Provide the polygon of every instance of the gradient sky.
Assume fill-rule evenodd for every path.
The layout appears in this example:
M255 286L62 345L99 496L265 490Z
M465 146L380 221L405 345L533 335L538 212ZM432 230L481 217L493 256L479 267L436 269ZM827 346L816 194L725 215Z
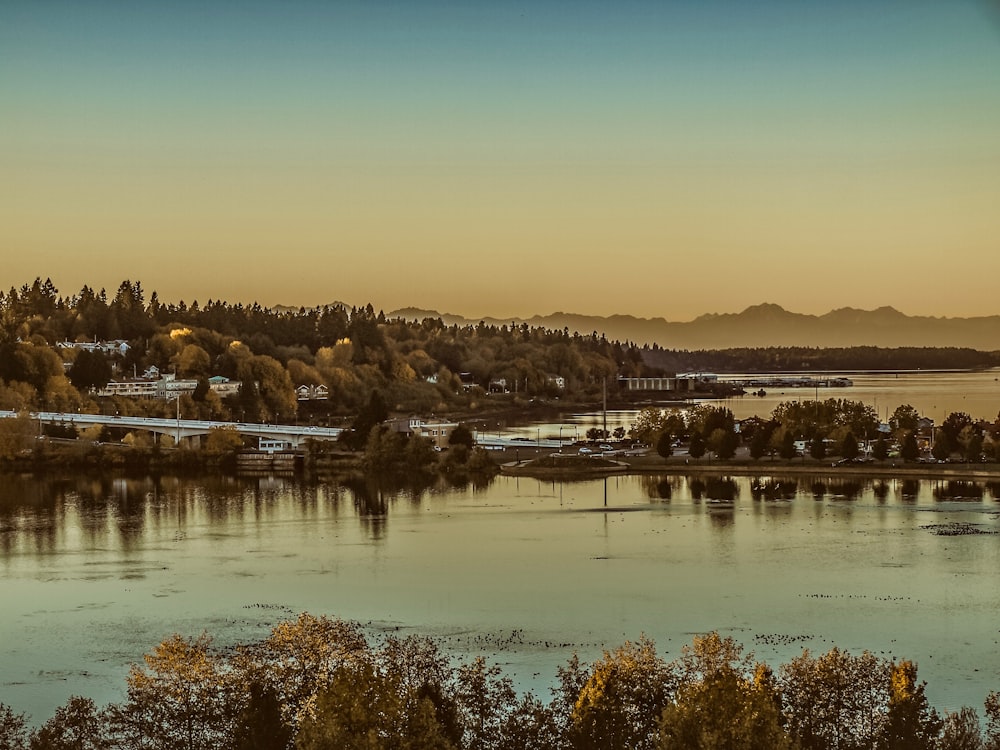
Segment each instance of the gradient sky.
M765 300L805 313L892 305L909 314L962 316L1000 314L1000 5L976 0L689 2L190 2L0 1L0 288L48 276L67 295L86 284L115 290L122 279L138 279L164 301L220 299L268 304L371 303L387 310L410 305L475 316L520 316L557 311L690 319L701 313L736 311Z

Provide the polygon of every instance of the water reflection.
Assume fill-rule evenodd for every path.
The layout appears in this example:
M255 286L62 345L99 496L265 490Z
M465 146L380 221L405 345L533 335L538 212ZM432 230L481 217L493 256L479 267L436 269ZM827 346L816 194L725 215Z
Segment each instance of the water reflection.
M984 487L978 483L971 481L950 480L945 482L936 482L932 490L934 498L940 501L957 501L982 500L985 493Z
M0 573L5 595L0 641L25 644L12 658L9 680L37 692L40 669L77 670L58 690L92 694L94 673L118 690L130 662L171 631L195 634L206 628L227 644L267 628L268 620L307 609L431 634L525 628L537 640L591 645L594 659L604 647L646 631L669 649L688 641L690 632L729 628L768 634L791 632L809 635L800 647L892 648L942 673L935 684L977 692L962 702L981 702L985 688L964 678L975 669L999 671L991 613L1000 607L994 573L1000 565L996 503L942 503L942 496L984 498L987 484L888 479L857 480L818 475L745 477L658 475L566 482L502 476L487 486L449 481L379 482L352 475L308 482L285 477L10 477L0 484ZM527 672L526 682L551 679L568 652L504 654ZM759 656L781 662L795 653L764 653ZM978 530L976 534L951 535L954 528ZM46 629L30 627L45 617Z

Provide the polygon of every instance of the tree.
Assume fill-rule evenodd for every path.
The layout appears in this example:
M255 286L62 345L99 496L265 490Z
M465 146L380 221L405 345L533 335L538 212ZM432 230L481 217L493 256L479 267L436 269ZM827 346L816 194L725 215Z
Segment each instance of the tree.
M826 446L823 438L821 434L817 433L813 438L810 444L810 455L813 459L822 460L826 455Z
M757 460L761 458L767 452L770 435L766 430L759 429L755 431L750 443L749 452L752 459Z
M801 750L851 750L864 747L874 747L883 725L889 699L889 664L866 651L857 657L835 648L821 656L814 658L807 651L781 667L780 687L787 730Z
M913 431L908 431L904 436L900 450L900 454L904 461L916 461L920 453L915 434Z
M29 414L23 412L14 417L0 418L0 460L16 458L21 452L29 449L33 445L36 426Z
M73 695L64 706L57 708L55 714L32 735L28 746L30 750L104 750L110 747L110 741L106 734L103 716L92 700Z
M888 456L889 451L888 444L883 435L880 435L874 444L872 450L873 457L880 462L885 460Z
M128 694L114 721L119 739L140 747L158 747L170 750L190 750L215 748L222 744L229 733L228 716L221 661L210 650L211 639L205 633L194 640L175 635L162 642L144 657L146 668L133 665L127 678Z
M981 459L983 450L983 438L978 434L973 432L969 437L965 450L965 458L971 462L977 462Z
M495 747L504 725L516 702L516 694L509 678L501 676L501 669L495 665L488 665L482 657L476 657L472 662L460 665L456 672L454 693L463 728L463 746L469 750L490 750Z
M72 366L68 373L70 381L76 389L97 389L105 387L112 377L112 367L106 356L100 352L93 352L83 349L78 351Z
M947 712L942 723L942 732L937 744L937 750L984 750L979 718L977 712L972 707L964 706L955 713Z
M890 690L887 714L878 742L878 750L933 750L942 724L936 712L930 708L924 693L926 683L917 683L917 667L913 662L905 661L890 666Z
M282 721L281 708L276 693L272 687L254 679L247 687L246 701L233 721L233 750L269 750L288 747L293 735L292 729Z
M658 455L665 459L669 458L673 453L673 438L669 431L663 431L660 435L656 443L656 451Z
M723 460L730 460L735 456L738 445L738 438L733 430L729 429L717 428L711 433L708 443L718 459Z
M729 638L721 639L716 632L695 638L693 648L685 647L681 662L681 676L675 699L663 711L660 727L659 750L700 750L705 747L720 750L779 750L790 747L789 738L782 728L778 694L771 671L763 664L754 665L749 657L742 657L742 647Z
M890 424L895 430L916 432L920 416L916 409L908 404L897 406L890 419Z
M1000 750L1000 692L992 691L987 697L984 704L987 722L985 744L986 750Z
M779 453L780 457L787 460L791 460L798 454L794 442L794 435L789 431L785 431L781 440Z
M448 441L449 446L463 445L470 450L474 447L475 441L472 431L464 424L460 424L452 430L449 436Z
M658 742L660 717L674 691L675 678L668 666L657 655L653 642L642 637L637 643L628 642L612 652L605 651L604 656L594 664L577 697L570 716L569 737L573 750L652 750Z
M296 742L298 750L395 750L400 747L409 750L450 750L451 746L437 723L432 702L428 698L418 699L413 707L407 712L407 690L394 676L383 671L383 665L364 659L337 669L317 696L314 710L304 718Z
M948 435L940 431L937 435L931 451L933 457L939 461L944 461L950 457L952 450L952 445L951 440Z
M222 426L210 428L205 440L204 449L207 453L218 455L234 452L243 449L243 438L235 427Z
M843 458L849 460L855 460L859 455L859 444L853 432L848 432L845 436L840 447L840 453Z
M704 456L706 449L705 442L700 432L694 432L691 436L688 450L688 454L693 458L698 459Z
M244 649L239 656L238 670L249 679L258 679L273 690L281 707L283 722L294 727L306 716L311 714L316 695L329 682L340 667L355 663L368 655L368 646L359 625L323 616L316 616L303 612L296 620L281 622L273 628L269 637L261 643Z
M28 736L24 714L15 714L9 706L0 703L0 750L22 750L26 745Z

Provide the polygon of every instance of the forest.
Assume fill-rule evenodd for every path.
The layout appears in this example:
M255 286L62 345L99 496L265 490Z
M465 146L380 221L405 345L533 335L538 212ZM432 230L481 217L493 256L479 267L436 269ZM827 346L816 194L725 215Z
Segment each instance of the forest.
M175 404L113 397L100 404L93 394L110 380L137 376L150 368L200 382L198 389L181 397L180 406L185 418L258 421L324 421L356 415L378 390L391 411L427 414L470 413L499 403L519 408L544 400L594 404L600 400L605 389L615 399L618 378L671 374L684 370L751 371L802 369L861 369L972 368L998 365L998 354L961 349L816 349L782 348L681 352L608 339L597 331L587 334L517 325L445 325L438 317L419 320L389 319L371 306L346 308L340 305L282 310L222 301L163 303L155 291L147 297L141 283L124 280L114 294L85 286L75 294L62 295L48 278L0 293L0 409L99 412L102 408L129 415L170 416ZM120 340L129 343L125 353L111 355L63 346L59 342L103 342ZM206 383L214 375L242 383L239 394L221 399ZM321 401L298 401L296 387L325 385L329 396Z

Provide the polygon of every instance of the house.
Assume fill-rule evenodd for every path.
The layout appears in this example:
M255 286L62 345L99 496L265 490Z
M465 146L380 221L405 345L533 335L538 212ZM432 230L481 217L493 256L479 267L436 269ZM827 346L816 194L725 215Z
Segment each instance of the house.
M561 391L565 390L566 384L564 376L553 374L546 375L546 381L547 385Z
M238 395L243 381L233 381L223 376L216 375L208 379L210 389L222 398Z
M456 422L432 421L425 421L420 418L411 416L410 418L390 420L387 424L391 430L408 434L418 435L430 439L436 447L443 448L448 447L448 441L452 432L460 424Z
M328 400L329 396L329 390L327 386L323 384L316 385L304 384L296 387L296 396L298 401Z
M509 393L506 378L498 378L490 380L488 388L488 393Z
M271 454L293 449L291 443L285 440L260 437L258 441L258 450Z
M106 342L73 342L67 341L57 342L57 348L70 349L85 350L92 353L99 352L108 355L125 356L131 347L126 341L119 339Z

